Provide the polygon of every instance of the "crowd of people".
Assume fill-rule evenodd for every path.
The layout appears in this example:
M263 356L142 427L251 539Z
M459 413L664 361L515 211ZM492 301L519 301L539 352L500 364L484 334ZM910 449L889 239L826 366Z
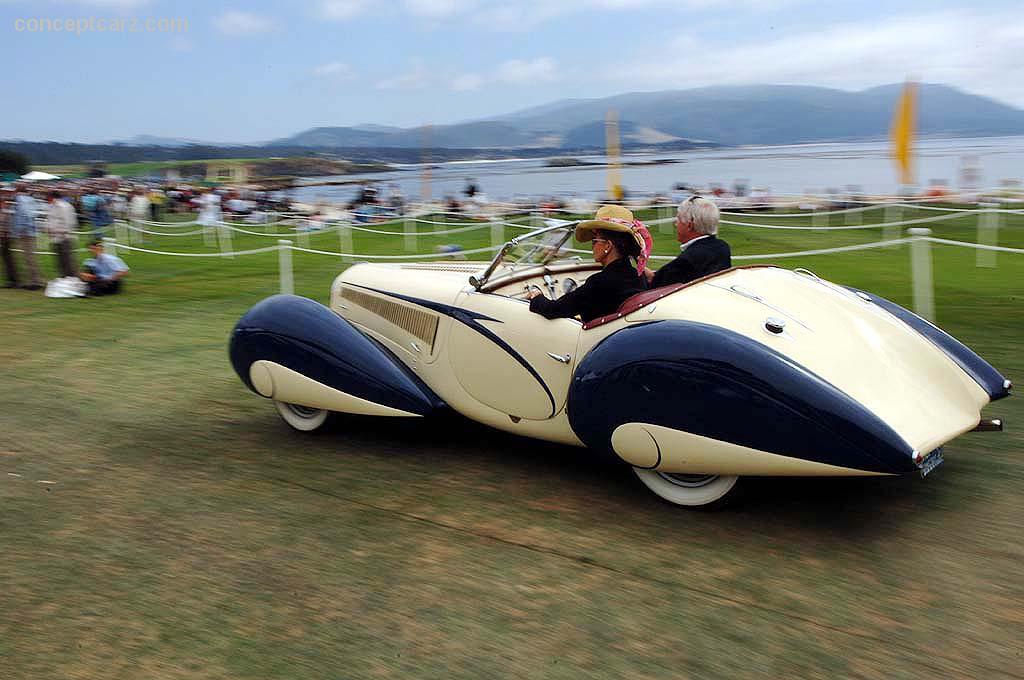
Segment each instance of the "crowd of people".
M87 295L115 294L128 270L121 259L102 251L102 241L117 219L142 226L166 219L168 214L197 212L199 224L213 226L222 221L225 211L241 219L288 209L290 203L280 193L231 188L212 188L190 185L154 185L126 183L114 178L48 182L19 182L10 187L0 189L0 256L7 287L40 291L45 285L36 254L40 235L46 235L54 254L58 280L80 280ZM93 256L79 266L75 254L78 235L87 235Z
M78 266L74 250L80 223L79 214L66 195L55 188L49 188L44 192L30 190L24 185L17 185L11 190L0 191L0 251L6 280L5 287L39 291L45 286L36 255L37 239L40 231L39 218L43 217L41 227L48 237L55 259L58 278L67 289L69 280L80 284L79 289L83 295L104 295L119 292L122 278L130 271L122 259L103 251L102 232L112 221L107 203L100 195L90 191L80 197L79 208L85 212L84 218L95 230L88 246L92 256Z
M292 208L286 197L268 192L188 186L161 186L126 184L107 178L74 182L20 183L0 191L0 249L7 287L39 291L45 285L36 254L40 232L48 237L59 279L71 286L72 280L86 295L105 295L119 292L130 269L115 255L104 252L103 239L117 219L143 225L164 220L167 213L194 213L198 225L218 226L228 213L238 219ZM677 220L678 238L685 248L681 256L655 274L645 268L644 248L651 245L639 237L631 211L620 205L602 206L594 220L582 222L576 239L593 245L595 260L605 268L577 290L555 301L535 300L534 310L546 315L591 315L591 308L604 310L606 300L615 300L639 287L660 286L701 276L729 266L730 252L725 242L716 238L719 211L714 202L694 196L680 204ZM403 214L408 205L396 183L381 192L371 183L364 183L346 207L353 222L365 222ZM446 208L457 213L487 201L475 180L468 178L461 201L450 195L443 201ZM579 201L553 198L534 204L540 210L582 212ZM337 214L335 207L324 203L315 206L307 220L326 222L329 214ZM80 264L75 261L78 234L88 234L90 257ZM618 280L624 285L613 284L614 293L600 292L604 283ZM667 204L673 197L658 195L654 203Z

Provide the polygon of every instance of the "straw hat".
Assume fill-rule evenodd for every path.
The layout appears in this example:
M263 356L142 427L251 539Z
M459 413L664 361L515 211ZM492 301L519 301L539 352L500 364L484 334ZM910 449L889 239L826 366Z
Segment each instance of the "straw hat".
M617 231L631 233L635 232L633 213L625 207L617 205L603 205L596 211L594 219L581 222L577 225L575 232L575 239L580 242L588 242L593 240L593 230Z

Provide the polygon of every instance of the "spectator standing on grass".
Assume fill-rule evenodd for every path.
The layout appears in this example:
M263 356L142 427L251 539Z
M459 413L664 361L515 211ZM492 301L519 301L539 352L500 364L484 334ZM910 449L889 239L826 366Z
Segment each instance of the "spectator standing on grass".
M36 228L37 201L21 186L17 186L15 200L13 219L9 227L9 233L20 248L29 276L29 283L23 286L30 290L40 290L43 286L43 281L35 255L37 226Z
M46 228L51 240L52 247L57 256L57 266L60 277L73 277L76 273L73 251L74 233L78 225L77 216L73 206L56 191L52 191L49 195L49 206L47 210Z
M92 188L82 197L82 205L85 216L92 226L93 235L97 238L101 238L104 234L104 230L112 222L107 199L98 189Z
M208 227L217 226L221 219L221 199L218 194L206 188L200 196L198 200L200 211L197 221L201 226Z
M128 274L129 269L122 259L114 255L105 253L102 241L94 240L88 246L93 257L86 260L83 264L83 268L78 277L88 285L88 295L94 296L114 294L120 292L122 279Z
M127 201L124 196L120 191L118 191L113 193L109 201L110 210L114 217L122 220L126 218L127 214Z
M133 193L128 206L130 221L140 227L150 216L150 203L143 189L137 189ZM143 234L141 231L136 231L138 239L141 243Z
M166 197L162 190L155 186L148 194L150 216L151 222L159 222L162 215L162 207L165 201Z
M98 192L94 186L90 185L86 185L82 194L80 201L82 209L80 223L87 223L93 226L95 232L95 227L93 219Z
M8 191L2 191L0 195L0 257L3 263L4 273L7 282L3 287L10 288L18 288L19 282L17 268L12 249L14 239L11 233L11 225L13 221L13 211L10 205L10 197Z

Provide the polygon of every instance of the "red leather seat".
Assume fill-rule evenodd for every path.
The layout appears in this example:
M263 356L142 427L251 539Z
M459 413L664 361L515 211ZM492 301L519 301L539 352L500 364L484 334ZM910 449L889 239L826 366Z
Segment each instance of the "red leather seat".
M582 329L587 330L618 319L652 303L684 287L689 284L674 284L667 286L640 292L626 299L614 313L594 319L584 325Z
M738 269L771 267L775 265L766 265L757 264L753 265L741 265L710 274L687 283L674 284L640 292L626 299L614 313L600 317L584 324L583 329L588 330L621 318L684 288Z

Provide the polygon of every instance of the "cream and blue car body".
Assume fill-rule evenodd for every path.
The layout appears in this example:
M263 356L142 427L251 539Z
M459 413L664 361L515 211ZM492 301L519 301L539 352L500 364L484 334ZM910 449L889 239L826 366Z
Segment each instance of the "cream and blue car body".
M250 389L275 401L283 418L298 430L316 429L331 412L418 418L448 407L473 420L520 435L586 448L627 462L650 489L673 504L702 505L722 498L742 475L845 476L927 472L941 461L941 445L968 431L1002 427L997 421L982 421L982 409L991 401L1009 395L1010 382L968 348L933 325L887 300L825 281L807 271L765 266L734 268L686 285L648 291L627 301L617 313L586 325L574 319L549 320L529 311L525 293L535 287L553 297L586 280L596 265L562 257L557 247L544 256L505 261L512 242L490 263L455 262L353 265L333 282L329 308L306 298L278 295L258 303L239 321L232 335L230 353L235 370ZM550 229L536 232L550 242Z

